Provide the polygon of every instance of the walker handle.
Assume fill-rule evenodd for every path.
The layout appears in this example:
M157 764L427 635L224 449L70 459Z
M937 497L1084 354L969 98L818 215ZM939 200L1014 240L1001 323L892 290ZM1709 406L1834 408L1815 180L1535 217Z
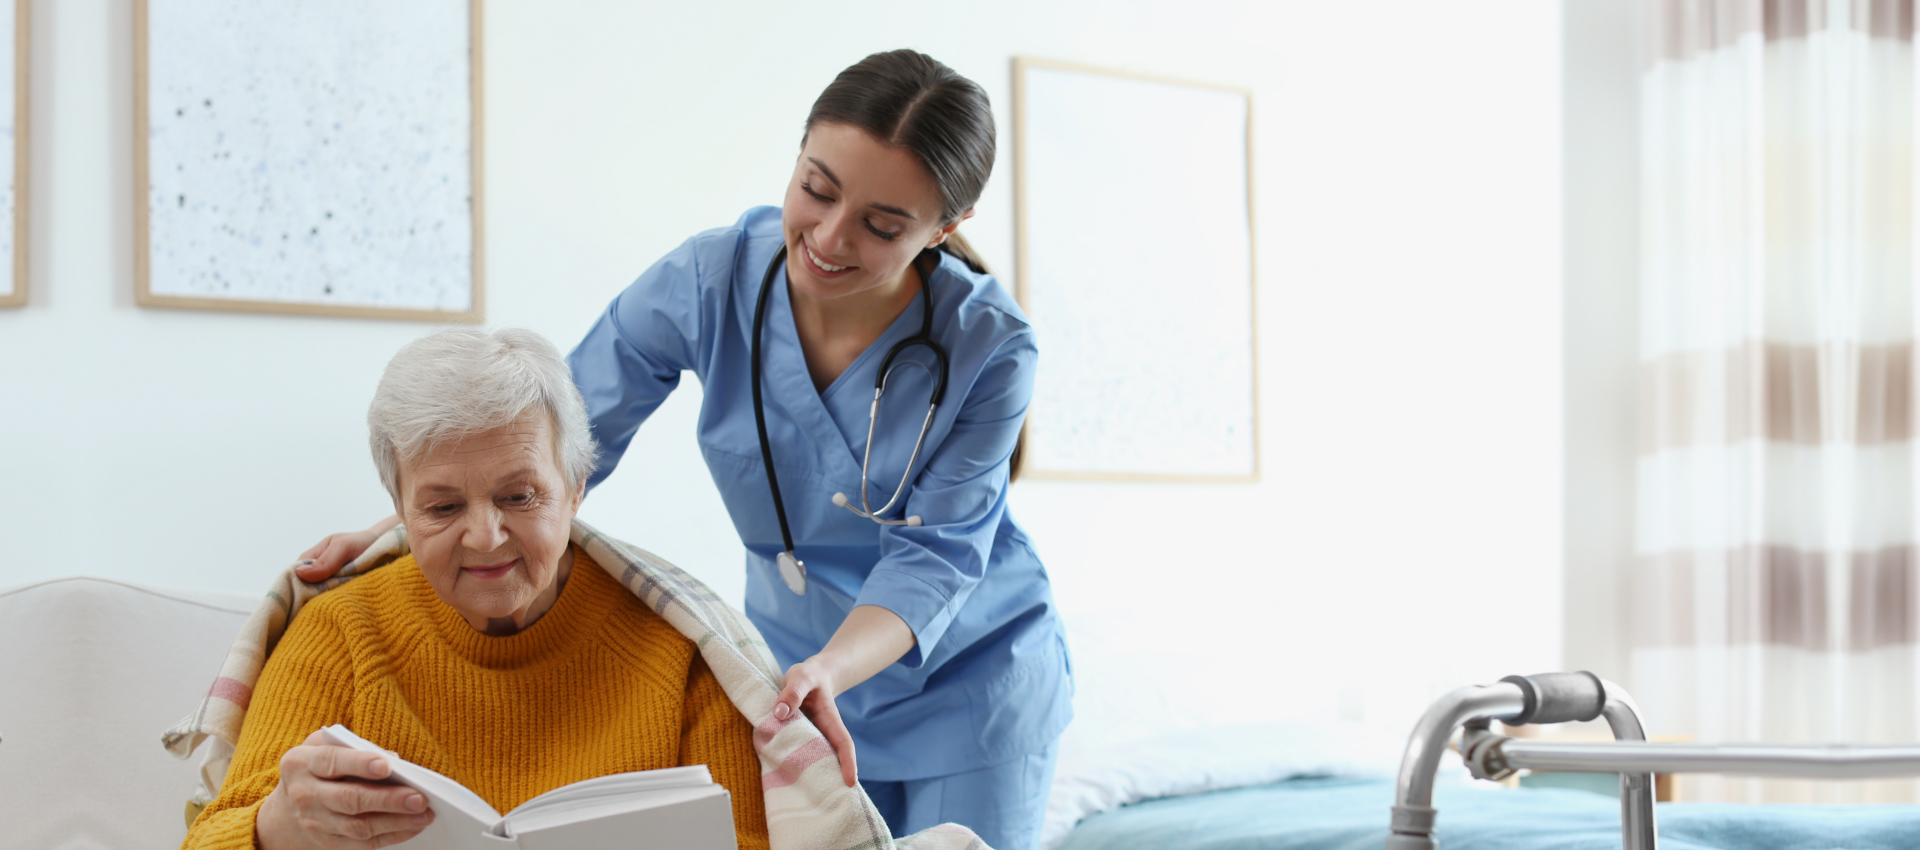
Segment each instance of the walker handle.
M1601 679L1590 671L1540 673L1532 676L1508 676L1500 681L1517 685L1524 694L1524 707L1519 714L1499 719L1509 725L1543 724L1593 720L1601 715L1607 703L1606 689Z

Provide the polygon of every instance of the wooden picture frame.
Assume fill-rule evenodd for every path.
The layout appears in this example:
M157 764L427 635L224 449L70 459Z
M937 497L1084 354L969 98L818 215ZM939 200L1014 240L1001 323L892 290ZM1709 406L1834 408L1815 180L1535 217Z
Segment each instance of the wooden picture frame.
M469 295L464 309L400 307L360 303L177 294L157 291L153 281L155 272L153 155L149 143L152 131L150 62L152 58L150 3L161 0L134 0L135 138L135 266L136 304L145 307L443 322L479 323L485 318L484 168L483 120L482 1L467 0L467 61L466 88L469 95L468 164L465 170L469 191L467 202L470 243ZM351 21L352 15L341 11L340 18L364 27L365 21Z
M0 308L23 307L29 303L30 280L28 274L28 240L30 122L29 118L30 38L30 0L13 0L14 48L12 89L14 97L12 245L10 290L0 293Z
M1013 59L1016 297L1035 326L1044 357L1028 418L1023 478L1098 481L1245 483L1260 481L1256 234L1252 92L1248 90L1028 57ZM1047 122L1070 121L1083 128L1107 120L1136 121L1141 132L1085 136L1099 140L1116 139L1111 149L1147 144L1162 116L1142 114L1127 97L1147 94L1155 104L1174 103L1185 91L1220 120L1180 126L1179 132L1160 134L1171 144L1188 144L1179 133L1209 133L1206 144L1244 154L1244 224L1224 228L1229 243L1244 246L1244 304L1237 303L1241 277L1237 259L1206 279L1229 297L1197 307L1177 302L1184 292L1156 286L1165 280L1126 280L1128 273L1100 277L1093 268L1120 252L1149 251L1134 234L1155 231L1154 210L1111 209L1091 176L1067 178L1036 172L1036 166L1066 173L1098 159L1093 150L1065 150L1074 131L1047 130ZM1207 316L1202 323L1229 334L1202 334L1197 324L1172 328L1178 339L1128 338L1134 345L1171 343L1161 374L1121 372L1095 361L1116 355L1112 329L1128 323L1090 320L1096 312L1103 318L1176 325L1184 315ZM1208 209L1220 222L1238 222L1235 165L1215 156L1221 172L1211 175ZM1063 77L1048 74L1088 77L1079 91L1092 93L1110 81L1114 89L1090 100L1085 113L1062 118L1077 107L1059 102ZM1234 362L1225 376L1191 368L1177 358L1210 345ZM1078 200L1080 221L1069 221L1065 203L1047 195L1078 179L1093 191ZM1065 311L1047 289L1065 290L1080 276L1087 294ZM1156 179L1136 169L1098 175L1108 184ZM1181 406L1173 399L1196 392L1223 403ZM1035 112L1035 80L1050 87L1043 112ZM1084 337L1064 330L1072 326L1104 328ZM1244 131L1233 131L1234 109L1243 109ZM1107 387L1076 399L1084 382ZM1109 284L1133 286L1131 300ZM1201 449L1183 441L1196 434L1206 443ZM1138 302L1138 316L1117 315ZM1238 328L1245 328L1245 351L1239 349ZM1200 390L1188 384L1215 382L1219 386ZM1155 159L1155 172L1171 165ZM1104 336L1106 345L1087 344ZM1052 131L1058 138L1035 138Z

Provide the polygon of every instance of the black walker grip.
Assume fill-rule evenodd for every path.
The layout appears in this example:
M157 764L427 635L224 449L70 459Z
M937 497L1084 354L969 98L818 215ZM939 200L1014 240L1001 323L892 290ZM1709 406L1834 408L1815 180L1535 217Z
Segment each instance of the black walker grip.
M1506 677L1499 681L1517 685L1524 694L1524 706L1521 713L1501 719L1507 725L1543 724L1593 720L1601 715L1606 703L1606 692L1602 680L1592 672L1578 671Z

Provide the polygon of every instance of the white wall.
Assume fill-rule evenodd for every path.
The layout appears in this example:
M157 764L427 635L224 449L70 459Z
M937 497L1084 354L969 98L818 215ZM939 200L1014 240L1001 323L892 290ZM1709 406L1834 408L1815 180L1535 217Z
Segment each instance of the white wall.
M1082 718L1097 728L1109 706L1130 699L1175 724L1336 712L1402 727L1435 690L1559 663L1562 553L1559 22L1555 4L1516 0L1463 3L1000 1L874 9L869 3L486 3L489 320L534 328L568 348L618 289L680 239L780 197L807 105L838 69L879 48L917 46L977 80L992 94L1009 145L1009 57L1026 54L1249 87L1255 94L1264 483L1237 487L1019 483L1012 504L1049 565L1077 647ZM124 0L43 0L34 5L32 307L0 314L0 584L78 572L210 589L253 590L321 534L363 525L388 511L365 450L361 415L384 360L424 324L136 309L132 304L130 5ZM737 598L740 549L691 439L698 387L686 386L641 433L614 479L587 502L588 521L672 558ZM1010 150L966 232L997 268L1012 267Z

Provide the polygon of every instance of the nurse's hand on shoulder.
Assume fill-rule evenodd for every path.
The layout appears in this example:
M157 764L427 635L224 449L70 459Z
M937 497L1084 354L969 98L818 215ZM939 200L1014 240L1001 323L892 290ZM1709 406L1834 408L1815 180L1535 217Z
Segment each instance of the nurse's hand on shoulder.
M422 793L404 786L382 783L391 775L391 762L377 754L331 745L317 731L281 757L279 782L257 812L255 832L257 845L264 850L368 850L390 846L412 838L430 825L434 817Z
M382 534L399 524L397 516L391 516L362 531L334 533L329 535L300 555L294 566L296 576L307 582L318 582L330 578L346 565L366 551Z
M773 709L775 718L782 721L792 719L796 711L803 711L811 722L820 730L837 755L846 786L853 787L857 781L857 769L854 743L838 711L834 698L840 690L834 687L832 672L819 655L788 668L784 685Z

